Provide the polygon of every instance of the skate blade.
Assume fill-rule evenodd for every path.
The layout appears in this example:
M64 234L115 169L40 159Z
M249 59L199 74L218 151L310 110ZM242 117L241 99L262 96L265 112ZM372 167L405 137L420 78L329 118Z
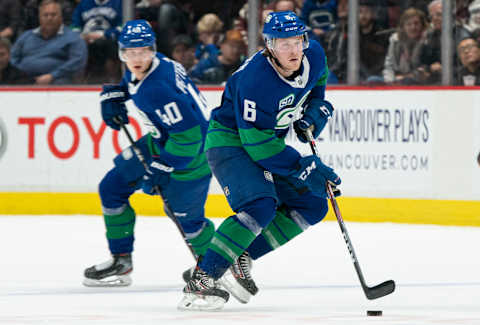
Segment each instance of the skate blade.
M180 302L177 307L179 310L188 311L216 311L221 310L226 302L223 298L215 296L201 296L191 293L185 293L184 296Z
M122 275L118 276L111 276L104 279L98 280L96 279L84 278L83 283L84 286L89 287L125 287L131 285L132 281L130 276L128 275Z
M233 275L230 271L227 271L221 278L216 281L221 285L233 296L241 303L246 304L248 303L252 295L236 281Z

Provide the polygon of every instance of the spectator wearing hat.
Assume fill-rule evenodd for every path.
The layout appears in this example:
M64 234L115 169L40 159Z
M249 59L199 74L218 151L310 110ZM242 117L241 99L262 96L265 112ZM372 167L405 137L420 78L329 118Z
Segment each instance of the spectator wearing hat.
M205 59L201 59L191 70L189 74L192 79L197 83L202 84L220 84L226 81L240 66L243 61L245 55L246 49L241 33L237 30L229 30L220 45L220 55L212 55Z
M195 63L195 49L192 40L188 35L182 34L176 36L173 40L171 46L171 58L176 61L182 64L187 71L189 71Z
M0 38L0 85L30 84L33 83L33 78L28 77L27 74L15 67L9 62L10 58L10 53L11 45L10 41L6 38Z
M457 72L456 77L456 85L472 86L476 86L480 85L480 50L478 41L475 39L470 37L462 40L458 43L457 50L458 56L460 60L461 65Z

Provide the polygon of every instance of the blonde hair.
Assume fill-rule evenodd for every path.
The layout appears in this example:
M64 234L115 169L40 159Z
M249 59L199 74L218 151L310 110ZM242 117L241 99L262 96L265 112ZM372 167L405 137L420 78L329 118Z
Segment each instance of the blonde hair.
M221 32L223 28L223 23L217 15L213 13L208 13L201 17L197 24L197 32L199 33L210 32Z

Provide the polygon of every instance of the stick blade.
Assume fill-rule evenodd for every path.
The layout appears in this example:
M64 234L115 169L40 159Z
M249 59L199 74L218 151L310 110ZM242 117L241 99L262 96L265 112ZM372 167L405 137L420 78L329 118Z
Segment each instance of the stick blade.
M395 289L395 283L393 280L389 280L373 287L366 287L364 288L365 294L369 300L372 300L383 297L392 293Z

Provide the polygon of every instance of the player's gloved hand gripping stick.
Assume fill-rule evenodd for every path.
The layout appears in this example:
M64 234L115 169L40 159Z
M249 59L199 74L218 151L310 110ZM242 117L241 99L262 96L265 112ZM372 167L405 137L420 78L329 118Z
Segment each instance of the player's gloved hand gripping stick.
M392 293L395 289L395 283L392 279L372 287L367 286L354 250L341 214L331 184L327 181L326 186L327 194L333 209L351 257L363 290L367 298L371 300L385 296ZM314 138L310 129L306 129L305 134L314 155L318 156L318 152Z
M181 235L183 239L193 256L196 261L198 257L196 254L192 246L188 241L182 227L170 207L167 201L161 194L161 188L156 184L153 188L153 193L158 194L162 199L164 204L164 208L167 215L175 224ZM142 153L136 145L134 140L125 125L124 122L117 117L112 118L116 124L117 123L126 135L131 145L134 152L144 167L147 173L151 173L150 168L147 164L144 158Z

